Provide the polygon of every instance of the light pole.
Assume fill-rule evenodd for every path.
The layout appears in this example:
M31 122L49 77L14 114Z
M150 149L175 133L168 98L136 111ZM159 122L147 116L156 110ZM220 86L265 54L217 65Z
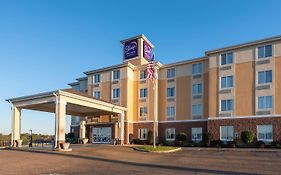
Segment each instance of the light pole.
M32 147L32 130L28 130L30 131L30 142L29 147Z

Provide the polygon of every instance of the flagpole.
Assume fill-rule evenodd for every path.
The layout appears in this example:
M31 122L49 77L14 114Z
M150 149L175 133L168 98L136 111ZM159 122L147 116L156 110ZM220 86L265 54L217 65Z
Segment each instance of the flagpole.
M154 113L153 124L153 128L154 132L153 134L154 138L153 147L156 148L156 118L157 112L156 110L157 106L156 102L157 104L157 98L156 87L157 89L156 85L157 81L156 83L158 77L157 74L157 70L155 64L155 60L154 62L154 67L155 71L154 73L155 81L153 83L154 99Z

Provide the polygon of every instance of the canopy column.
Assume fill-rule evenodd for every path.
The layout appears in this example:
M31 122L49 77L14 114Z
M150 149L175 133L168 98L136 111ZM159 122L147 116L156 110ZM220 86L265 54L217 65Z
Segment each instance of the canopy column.
M66 102L64 101L59 97L57 97L56 100L56 111L55 115L56 131L55 135L56 133L55 139L56 137L56 143L55 147L58 148L62 148L61 146L64 142L65 144L65 127L66 109Z
M21 124L20 120L21 114L21 109L13 105L12 106L12 128L11 143L13 147L17 147L21 145L19 145L20 139L20 130Z
M124 126L125 128L124 123L124 119L125 115L123 111L120 115L120 144L123 145L124 143Z

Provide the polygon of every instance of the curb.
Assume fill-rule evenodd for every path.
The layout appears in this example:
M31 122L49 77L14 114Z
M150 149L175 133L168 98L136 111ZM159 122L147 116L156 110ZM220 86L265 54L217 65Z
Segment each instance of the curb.
M183 149L181 148L176 148L171 150L163 151L153 151L145 150L135 147L133 147L134 150L142 152L146 152L159 153L171 153L175 152L180 151Z
M192 148L184 147L181 149L185 150L196 151L223 151L227 152L227 151L244 152L281 152L281 149L274 149L260 148L254 149L256 148L205 148L201 147L197 148Z

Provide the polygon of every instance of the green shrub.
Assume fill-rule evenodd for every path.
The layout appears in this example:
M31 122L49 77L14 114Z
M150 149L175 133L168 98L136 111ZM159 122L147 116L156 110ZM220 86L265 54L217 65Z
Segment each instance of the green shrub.
M136 144L143 145L146 143L142 140L138 139L133 139L132 142L132 144Z
M255 135L252 131L248 130L250 131L243 131L241 134L241 140L246 144L252 143L254 141Z
M223 143L221 140L213 140L210 142L210 146L214 147L218 147L218 148L222 147Z
M213 138L211 133L203 133L203 140L202 141L205 146L210 146L211 141Z
M162 144L165 146L175 146L175 145L174 141L167 141Z
M236 148L237 146L236 142L234 141L228 141L226 146L229 148Z
M258 141L257 143L257 147L260 148L264 148L265 146L265 142L261 141Z
M277 141L272 141L274 142L271 142L272 147L277 148L281 148L281 143Z
M148 145L152 145L154 141L154 136L152 131L149 131L147 136L148 140L147 138L147 143Z
M187 134L183 132L181 132L176 135L176 140L179 141L186 141L187 139Z
M129 143L132 144L134 137L134 135L133 134L129 134Z

